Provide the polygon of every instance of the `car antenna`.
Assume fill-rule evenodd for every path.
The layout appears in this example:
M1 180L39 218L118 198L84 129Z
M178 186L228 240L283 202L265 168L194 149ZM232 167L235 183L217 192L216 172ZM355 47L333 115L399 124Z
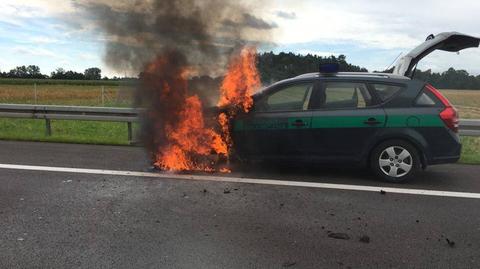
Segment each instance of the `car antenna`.
M399 54L394 60L388 67L384 69L385 71L389 69L397 60L403 53L404 52L400 52Z

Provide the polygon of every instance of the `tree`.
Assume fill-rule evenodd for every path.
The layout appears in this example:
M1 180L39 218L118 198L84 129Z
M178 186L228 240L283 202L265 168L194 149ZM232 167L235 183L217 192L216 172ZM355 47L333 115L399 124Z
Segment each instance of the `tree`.
M27 74L27 78L42 78L46 77L40 72L40 67L39 67L35 65L30 65L26 68Z
M17 66L17 67L9 71L8 76L11 78L26 78L28 73L27 71L27 67L25 66Z
M100 80L101 78L101 69L100 69L96 67L92 67L94 68L90 68L86 69L84 73L85 79L90 80Z
M57 68L56 71L52 72L51 74L51 78L53 79L57 79L76 80L84 80L85 78L84 74L69 70L70 71L66 71L62 68Z
M53 79L64 79L65 75L65 70L62 68L57 68L55 71L51 72L51 76L49 76Z

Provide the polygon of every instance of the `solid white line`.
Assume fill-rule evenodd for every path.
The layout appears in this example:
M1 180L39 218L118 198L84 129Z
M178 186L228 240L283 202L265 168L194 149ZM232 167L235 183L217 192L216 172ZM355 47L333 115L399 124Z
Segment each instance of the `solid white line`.
M327 189L347 190L358 191L377 192L384 191L388 193L419 195L464 198L480 199L480 193L443 191L435 190L413 189L385 187L381 187L357 185L339 184L281 180L246 178L241 178L224 176L202 175L182 175L170 173L159 173L143 172L127 171L111 170L93 169L43 166L22 165L8 164L0 164L0 169L26 170L33 171L59 172L70 173L104 175L130 176L139 177L173 179L186 180L207 181L254 184L303 187Z

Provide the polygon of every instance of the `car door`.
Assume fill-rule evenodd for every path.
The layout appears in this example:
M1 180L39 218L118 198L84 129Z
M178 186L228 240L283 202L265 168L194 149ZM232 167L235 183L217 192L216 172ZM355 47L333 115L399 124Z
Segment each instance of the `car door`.
M303 151L308 144L305 140L308 136L308 131L311 126L311 111L307 110L314 87L314 82L303 81L284 84L280 86L276 86L266 91L255 103L253 110L244 117L236 120L234 128L235 132L235 136L234 140L236 147L240 154L249 157L274 158L289 158L296 157L303 154Z
M375 105L375 101L366 83L336 80L334 81L324 81L316 92L312 98L313 105L311 129L312 139L316 142L312 144L311 153L313 157L328 160L337 160L341 159L350 160L360 160L370 138L374 136L380 128L385 126L386 118L384 110L380 107Z

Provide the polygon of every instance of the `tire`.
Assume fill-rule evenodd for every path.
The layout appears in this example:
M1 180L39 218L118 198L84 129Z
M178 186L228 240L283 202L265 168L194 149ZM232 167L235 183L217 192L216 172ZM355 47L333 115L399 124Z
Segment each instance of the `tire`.
M392 183L401 183L413 177L420 169L422 165L419 154L416 148L408 142L401 140L389 140L382 143L375 148L372 152L370 160L370 166L372 170L377 176L385 181Z

